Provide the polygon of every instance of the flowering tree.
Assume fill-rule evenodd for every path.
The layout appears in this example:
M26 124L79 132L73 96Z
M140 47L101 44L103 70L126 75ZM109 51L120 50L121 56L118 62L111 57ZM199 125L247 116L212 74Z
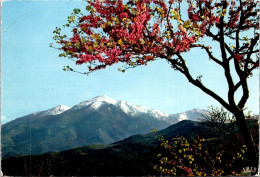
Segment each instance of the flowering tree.
M194 139L189 141L183 137L175 138L172 140L165 140L163 136L158 135L159 139L161 142L161 146L163 149L162 154L158 154L159 161L160 163L154 166L154 169L164 175L171 176L171 175L178 176L240 176L243 171L243 161L246 148L244 144L240 149L229 152L223 149L217 152L209 152L209 148L207 148L206 139L198 137Z
M119 63L124 63L123 68L118 69L125 73L125 69L132 68L142 65L146 65L150 62L159 59L167 61L173 69L178 71L187 77L188 81L216 100L235 116L237 125L245 141L247 147L249 151L250 165L256 167L258 166L258 152L251 135L246 124L245 117L243 110L249 97L249 92L247 80L252 74L253 70L259 67L259 59L257 55L258 40L259 36L258 7L258 0L171 0L167 1L157 0L88 0L88 5L86 6L87 14L82 14L79 9L75 9L71 16L68 17L68 24L64 25L66 27L73 27L73 36L70 38L61 34L61 28L56 28L54 39L59 44L59 48L62 52L60 56L67 57L74 60L78 65L87 64L88 69L84 74L88 74L94 71ZM228 87L227 99L222 97L201 82L201 77L192 76L187 65L186 60L182 54L187 52L194 48L201 48L218 67L222 68ZM201 41L202 38L214 40L217 43L221 53L220 56L215 55L210 46ZM243 91L239 100L235 101L234 96L240 88ZM68 66L63 69L65 70L76 71Z

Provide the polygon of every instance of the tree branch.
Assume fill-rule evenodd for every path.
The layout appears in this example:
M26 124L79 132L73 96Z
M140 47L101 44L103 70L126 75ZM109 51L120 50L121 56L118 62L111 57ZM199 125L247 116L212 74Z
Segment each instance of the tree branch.
M215 57L214 57L212 53L207 47L207 46L200 44L192 44L191 47L201 47L201 48L206 50L207 53L210 58L211 59L223 67L223 63Z
M248 72L248 67L250 60L251 56L254 52L253 53L254 48L257 43L257 42L259 39L259 35L257 34L254 39L251 40L251 44L249 50L247 54L247 57L246 62L244 68L244 73L247 74Z
M247 82L246 77L247 79L247 75L242 71L239 63L238 60L234 59L234 61L235 69L240 79L242 86L243 94L238 104L238 108L241 109L244 107L246 102L249 97L249 91ZM236 32L236 54L240 53L239 52L239 34L241 29L240 29L244 23L246 18L243 11L242 6L238 7L241 8L240 22L238 26L238 28ZM240 0L240 4L242 4L241 0ZM246 66L249 64L245 63ZM248 62L247 60L246 62ZM247 70L246 68L245 70Z
M236 106L234 98L235 91L234 90L234 84L230 71L230 66L229 62L230 62L227 58L226 50L226 46L224 36L224 16L221 16L220 19L220 24L218 25L219 31L219 38L218 43L219 41L222 56L222 60L223 64L224 72L228 85L229 88L228 93L228 98L229 104L233 107L235 107ZM224 8L225 10L227 5L225 1L222 1L223 6L223 10Z
M194 85L199 88L204 92L215 99L221 104L228 110L230 111L231 110L230 105L214 92L206 87L197 79L196 80L194 79L193 78L190 73L188 68L187 67L185 63L185 61L181 55L177 53L176 55L177 55L182 62L182 66L183 70L180 72L183 73L185 75L189 82L190 82ZM171 61L173 60L168 60L174 65L175 63Z
M214 40L220 42L220 38L217 37L217 35L215 35L209 30L207 30L206 33L206 35L210 37ZM231 55L233 55L233 52L227 44L223 41L225 48L229 53Z

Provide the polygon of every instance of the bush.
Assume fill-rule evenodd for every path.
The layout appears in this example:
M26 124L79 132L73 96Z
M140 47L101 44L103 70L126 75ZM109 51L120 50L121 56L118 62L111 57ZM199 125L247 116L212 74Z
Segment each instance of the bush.
M163 175L186 176L226 176L224 175L240 176L243 171L243 163L244 155L246 151L246 147L242 146L238 152L235 152L223 150L215 154L214 154L207 149L207 144L205 139L199 137L189 142L186 138L182 137L176 138L171 141L165 140L162 136L158 136L161 141L161 147L164 149L161 154L158 154L160 164L154 166L154 169L161 173Z

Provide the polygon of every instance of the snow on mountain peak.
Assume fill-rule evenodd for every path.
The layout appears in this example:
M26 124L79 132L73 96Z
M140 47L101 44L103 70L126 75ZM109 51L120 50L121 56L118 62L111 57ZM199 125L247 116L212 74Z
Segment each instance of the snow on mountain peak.
M138 105L132 105L125 101L118 101L111 98L105 95L102 95L80 103L74 106L71 110L77 110L85 107L90 106L90 108L97 110L101 105L105 104L105 103L114 105L114 106L118 107L124 112L129 115L133 116L137 116L141 114L147 114L154 117L158 119L166 119L169 115L162 112L158 110L146 108L146 107Z
M196 108L192 109L188 111L185 112L189 114L195 113L200 114L206 114L207 112L208 111L201 109Z
M52 108L48 110L35 113L35 115L38 114L40 116L44 116L57 115L62 113L70 109L70 107L63 105L59 105L59 106Z
M178 118L178 121L187 120L188 119L186 113L181 113Z
M128 103L124 101L121 101L116 104L119 105L122 110L127 114L134 116L142 114L149 114L149 115L154 117L158 119L166 119L169 115L162 112L158 110L146 108L146 107L139 105L133 105Z
M185 112L174 114L166 114L159 110L147 108L147 107L139 105L132 105L125 101L118 101L111 98L105 95L101 95L86 101L84 101L76 105L71 108L67 106L63 105L60 105L51 109L44 111L33 113L33 115L42 116L58 115L68 110L71 111L76 111L83 108L87 107L89 109L97 110L103 105L112 105L120 109L125 113L128 115L133 116L139 116L148 115L157 119L166 121L172 124L184 120L192 120L197 121L205 115L208 114L206 110L197 109L193 109Z
M188 120L199 121L201 121L199 120L203 118L203 115L207 115L207 111L202 109L191 109L193 110L189 110L185 112L175 114L171 114L169 117L168 121L173 124L174 123L176 123L183 120Z
M86 101L84 101L78 104L73 107L73 110L77 110L90 105L92 107L90 108L97 109L104 103L115 104L119 101L117 101L116 100L109 98L109 97L105 95L101 95Z
M98 96L92 99L94 102L94 100L97 101L103 101L108 103L115 104L117 101L105 95L100 95L102 96Z

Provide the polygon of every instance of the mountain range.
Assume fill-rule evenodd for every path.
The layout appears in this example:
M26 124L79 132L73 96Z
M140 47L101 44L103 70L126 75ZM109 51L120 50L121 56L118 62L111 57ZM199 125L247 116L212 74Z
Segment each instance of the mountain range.
M3 125L2 126L2 157L6 158L18 155L39 154L49 152L56 152L84 146L96 144L110 144L124 139L133 135L149 133L154 128L161 130L171 125L184 120L196 120L206 114L206 110L194 109L186 112L175 114L167 114L155 109L151 109L138 105L133 105L125 101L118 101L108 97L108 96L103 95L80 103L72 107L61 105L45 111L36 112L16 119Z

